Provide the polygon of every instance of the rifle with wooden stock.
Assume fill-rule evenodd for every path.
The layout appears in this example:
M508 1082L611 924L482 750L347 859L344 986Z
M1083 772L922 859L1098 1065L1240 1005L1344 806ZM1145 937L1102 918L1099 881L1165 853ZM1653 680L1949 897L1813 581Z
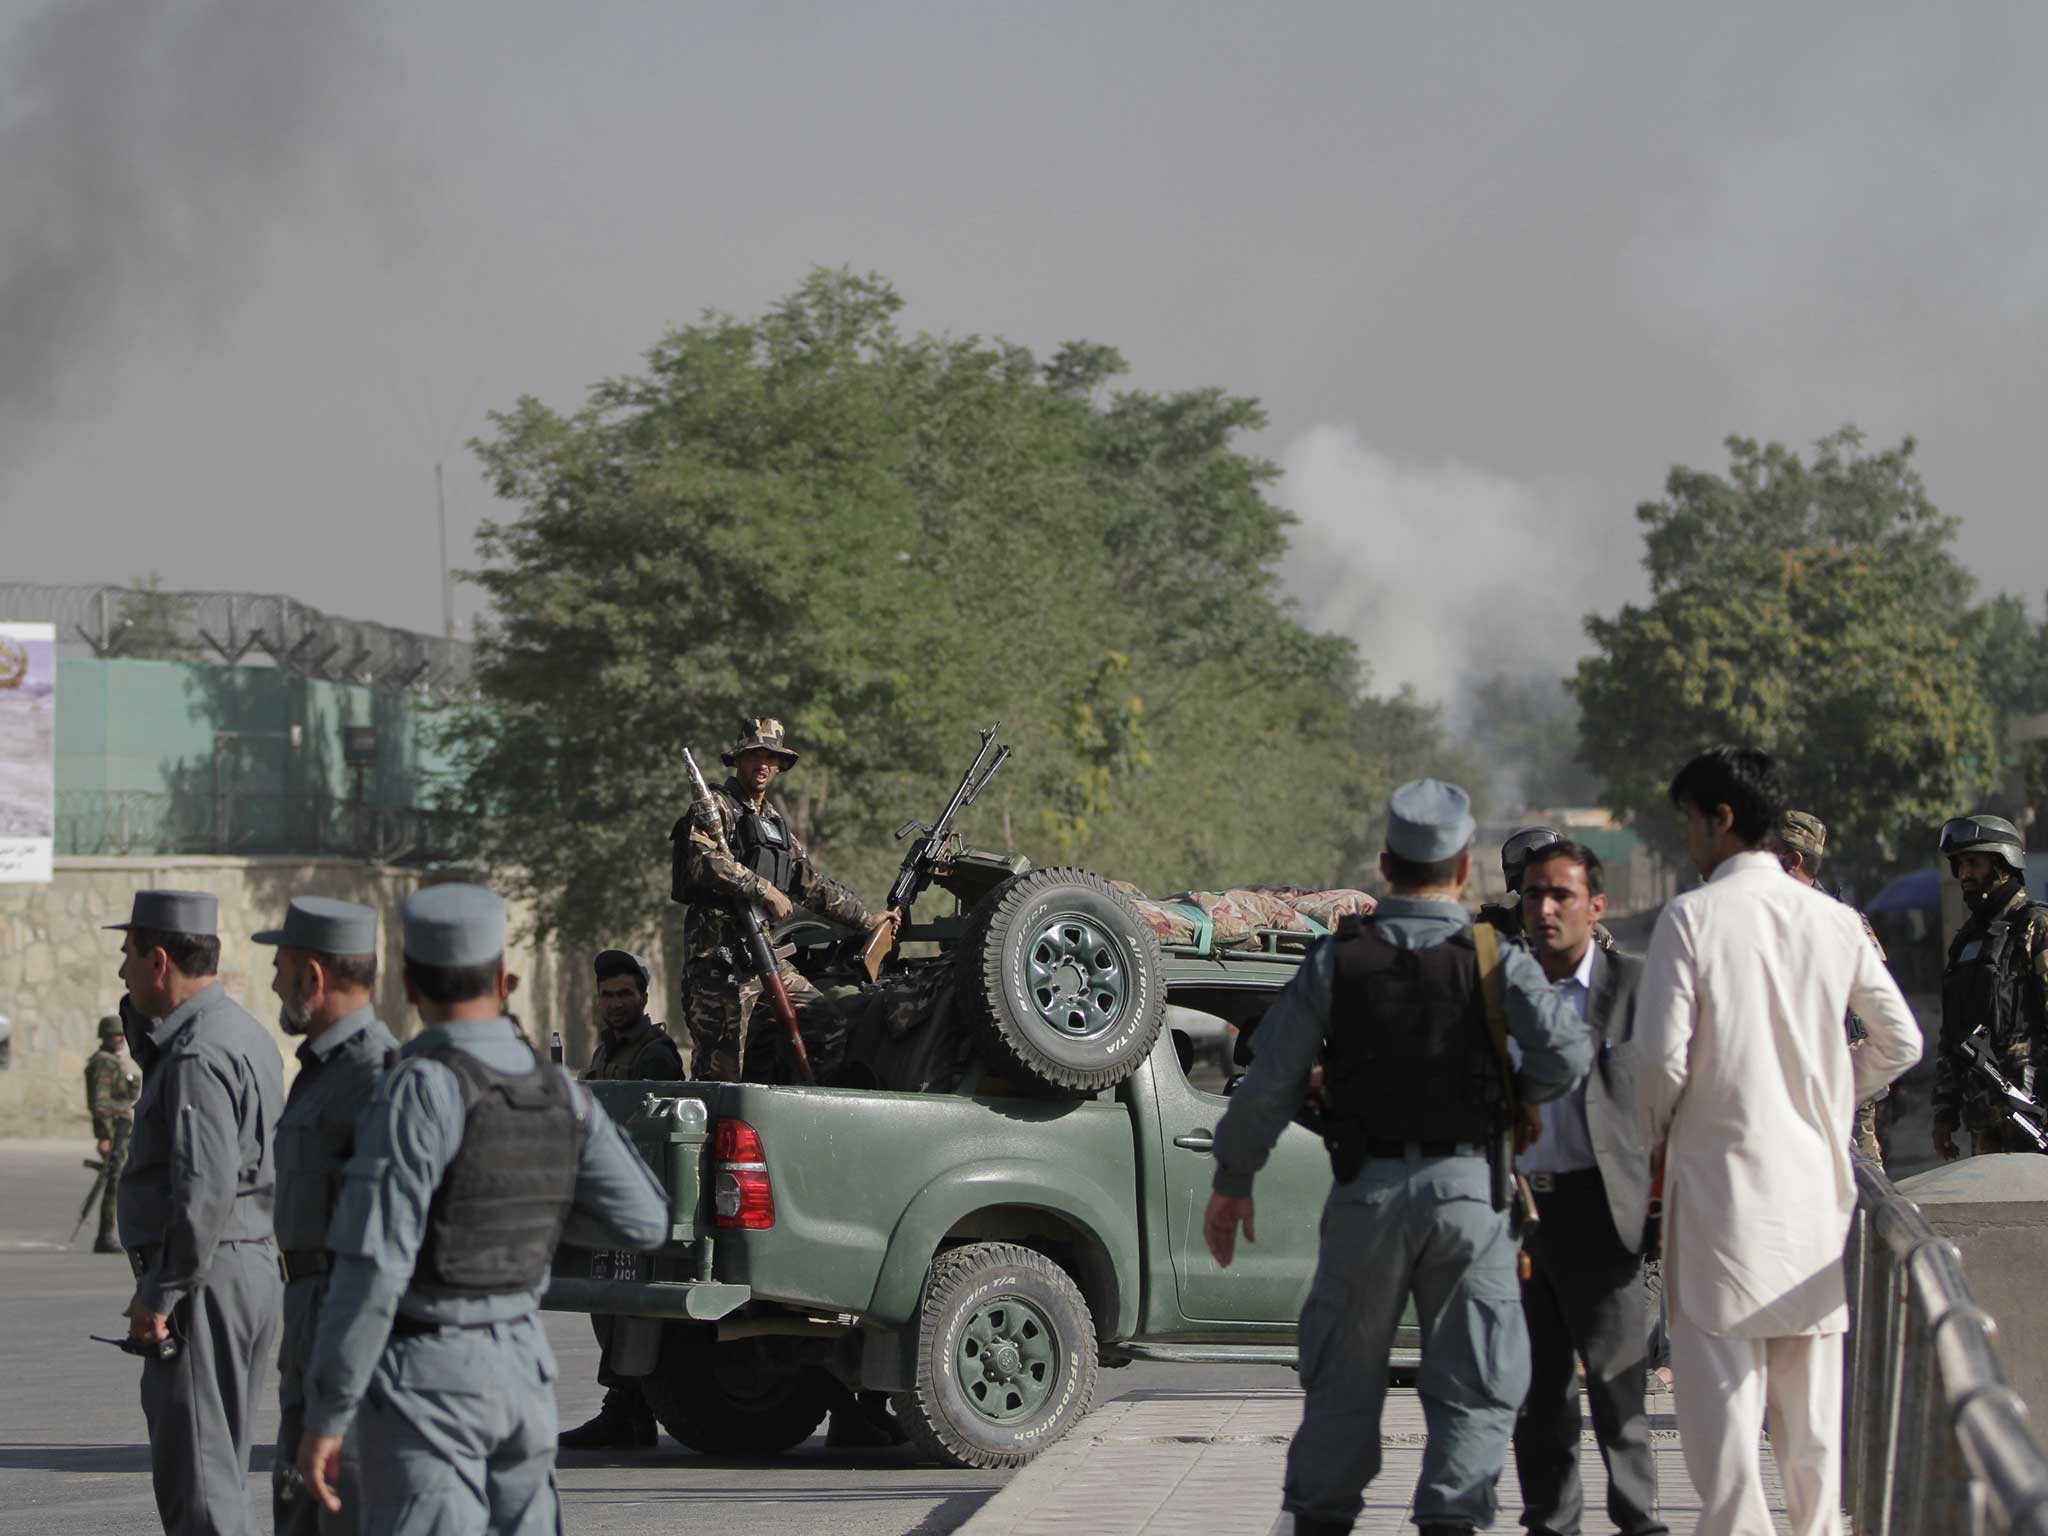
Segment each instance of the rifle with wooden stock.
M780 1024L801 1082L815 1084L815 1075L788 990L780 976L780 966L758 904L750 900L735 898L729 904L740 928L747 955L762 984L764 996ZM689 749L685 748L682 753L692 787L694 803L703 810L721 851L732 858L732 851L726 834L723 812Z
M896 830L895 839L900 842L915 833L919 838L901 863L885 904L885 911L900 913L906 923L914 901L932 881L939 865L953 852L958 840L956 825L960 813L970 806L1010 755L1011 747L994 743L1002 722L998 719L980 733L979 750L940 815L931 825L912 820ZM869 934L859 960L870 982L875 980L897 941L897 923L886 918Z

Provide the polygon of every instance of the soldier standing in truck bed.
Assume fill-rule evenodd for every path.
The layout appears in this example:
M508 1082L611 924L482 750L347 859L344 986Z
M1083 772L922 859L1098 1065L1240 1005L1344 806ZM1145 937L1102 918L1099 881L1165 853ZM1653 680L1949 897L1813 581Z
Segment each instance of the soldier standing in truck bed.
M820 874L780 812L766 799L769 784L799 759L786 745L782 723L770 717L743 718L737 741L721 755L733 775L711 790L724 826L714 827L708 810L697 805L672 829L673 899L688 904L685 926L685 1018L693 1043L692 1075L699 1079L772 1081L780 1058L777 1026L772 1010L761 1004L761 983L752 976L732 906L736 902L758 902L770 924L784 920L798 905L854 929L874 929L890 916L871 913L851 889ZM831 1002L785 960L779 968L819 1080L828 1080L844 1053L847 1028Z

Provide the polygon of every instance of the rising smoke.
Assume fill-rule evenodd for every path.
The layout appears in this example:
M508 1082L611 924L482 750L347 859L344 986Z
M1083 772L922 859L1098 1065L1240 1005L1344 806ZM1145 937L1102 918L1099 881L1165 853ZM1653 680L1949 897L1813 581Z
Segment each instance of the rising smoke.
M334 270L336 259L387 263L403 258L419 242L427 178L418 132L396 60L376 39L358 6L326 0L56 0L7 36L7 105L0 119L0 412L1 449L62 406L118 388L124 361L209 350L247 292Z

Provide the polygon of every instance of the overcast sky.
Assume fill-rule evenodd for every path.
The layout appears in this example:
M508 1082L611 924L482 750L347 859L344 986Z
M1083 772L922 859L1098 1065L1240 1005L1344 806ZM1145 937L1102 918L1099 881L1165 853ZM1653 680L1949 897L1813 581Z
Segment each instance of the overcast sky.
M337 5L331 0L0 0L0 580L121 581L154 570L172 587L282 591L350 616L439 629L432 463L445 456L455 564L490 500L460 443L522 392L565 406L706 307L753 313L822 264L881 272L901 289L911 328L1000 334L1044 352L1077 336L1118 345L1150 389L1217 384L1264 400L1284 498L1306 522L1287 574L1313 618L1361 638L1381 679L1441 695L1472 665L1569 667L1581 617L1640 591L1633 510L1675 460L1718 469L1728 432L1805 444L1849 420L1883 443L1913 433L1936 501L1963 520L1960 553L1985 584L2039 601L2048 581L2038 470L2048 260L2042 7L957 4L695 5L666 0Z

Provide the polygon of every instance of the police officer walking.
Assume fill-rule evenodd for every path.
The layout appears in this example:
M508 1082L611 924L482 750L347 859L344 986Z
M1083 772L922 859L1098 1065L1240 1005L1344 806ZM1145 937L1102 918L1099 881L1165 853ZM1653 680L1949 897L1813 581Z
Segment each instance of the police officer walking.
M583 1080L647 1081L684 1079L685 1074L678 1045L647 1014L652 971L638 955L619 949L608 949L597 954L594 963L601 1028L597 1047L581 1076ZM559 1445L566 1449L647 1449L659 1443L656 1421L635 1377L618 1374L613 1356L615 1337L626 1329L649 1329L658 1336L659 1322L593 1314L592 1322L600 1347L598 1381L607 1393L596 1417L559 1435Z
M1380 868L1394 894L1317 946L1260 1025L1258 1054L1216 1132L1214 1189L1204 1235L1219 1266L1232 1262L1239 1228L1255 1243L1253 1180L1281 1131L1299 1110L1320 1051L1335 1183L1323 1216L1321 1252L1300 1328L1305 1417L1290 1449L1283 1502L1301 1536L1348 1532L1381 1465L1379 1423L1392 1344L1405 1300L1414 1296L1423 1335L1419 1386L1429 1433L1412 1513L1424 1536L1460 1536L1492 1521L1511 1429L1529 1383L1529 1358L1506 1195L1503 1135L1511 1123L1503 1048L1494 1040L1487 991L1497 985L1505 1028L1522 1053L1512 1086L1524 1104L1558 1099L1585 1073L1593 1051L1587 1028L1528 952L1475 927L1458 897L1470 878L1473 819L1463 790L1428 778L1400 786L1390 799Z
M771 922L782 921L799 905L854 929L874 929L889 916L871 913L852 890L820 874L781 814L767 800L768 786L799 759L786 745L782 723L770 717L742 719L738 738L721 759L734 773L722 786L712 786L729 858L708 810L698 805L672 829L673 899L690 905L685 920L685 1018L693 1041L692 1076L712 1080L774 1080L779 1056L778 1028L771 1010L759 1003L760 982L748 974L748 961L730 908L735 901L759 902ZM827 1080L843 1054L848 1030L830 1001L786 961L779 968L816 1074Z
M359 1479L355 1456L345 1453L338 1470L342 1509L330 1512L308 1494L295 1475L294 1458L304 1429L305 1377L332 1262L326 1246L328 1227L355 1144L355 1122L397 1049L396 1039L376 1015L371 999L377 973L377 914L368 906L320 897L299 897L289 903L282 926L252 935L257 944L275 946L273 989L280 1000L279 1026L286 1034L305 1037L297 1053L299 1067L277 1127L275 1227L285 1288L279 1360L280 1422L272 1474L275 1536L337 1536L355 1531Z
M2008 1127L1993 1092L1972 1074L1962 1050L1965 1040L1982 1030L1997 1069L2025 1092L2034 1091L2035 1052L2048 1025L2048 907L2030 900L2024 884L2025 850L2017 828L2001 817L1979 815L1953 819L1941 828L1938 847L1959 884L1968 915L1951 942L1942 988L1942 1019L1935 1075L1933 1145L1939 1157L1950 1161L1962 1155L1953 1137L1960 1127L1970 1131L1972 1156L2033 1149Z
M132 1042L144 1074L129 1157L119 1188L119 1228L138 1286L128 1309L131 1337L150 1347L142 1366L141 1401L149 1427L155 1497L167 1534L254 1532L245 1489L255 1411L255 1373L275 1343L281 1286L272 1241L273 1137L284 1099L280 1056L271 1039L218 983L217 898L201 891L146 890L135 893L130 922L109 926L125 932L121 975L137 1018Z
M555 1363L536 1311L557 1241L651 1251L666 1238L670 1213L662 1189L601 1107L561 1069L537 1057L504 1016L506 913L501 898L475 885L443 884L413 894L402 906L405 988L425 1027L402 1051L358 1122L356 1147L327 1239L334 1260L306 1384L305 1427L296 1466L313 1495L333 1511L344 1505L336 1486L343 1437L353 1433L361 1463L360 1524L365 1531L408 1536L490 1532L553 1536L561 1527L553 1473L556 1452Z
M118 1184L128 1153L134 1121L133 1107L141 1092L141 1076L125 1053L126 1041L121 1018L110 1015L98 1021L98 1049L88 1058L84 1071L87 1106L104 1175L94 1253L123 1253L116 1235Z

